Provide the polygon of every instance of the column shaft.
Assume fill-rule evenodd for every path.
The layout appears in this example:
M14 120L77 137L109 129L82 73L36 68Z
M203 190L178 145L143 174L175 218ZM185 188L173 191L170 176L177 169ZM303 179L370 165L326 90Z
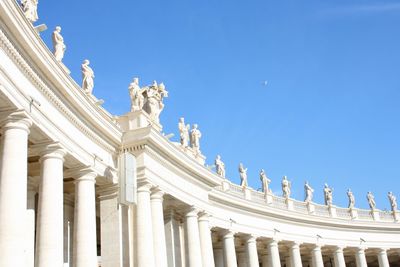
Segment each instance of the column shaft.
M248 262L247 266L250 267L259 267L259 263L258 256L257 248L256 237L252 236L249 236L246 241L246 249Z
M235 248L234 238L234 234L232 231L228 230L224 233L223 237L224 261L225 267L237 267L236 253Z
M26 264L25 266L29 267L33 267L34 265L34 257L35 235L35 201L36 191L28 188L27 202L26 221Z
M84 170L75 181L75 204L73 240L73 267L97 267L97 250L96 227L96 210L95 187L95 183L96 173L92 172L88 170Z
M346 267L345 262L343 251L344 250L340 247L338 247L335 249L334 256L334 261L335 267Z
M37 220L36 254L35 263L35 267L47 267L62 266L63 262L63 176L63 159L65 152L56 144L45 147L40 159L41 165L41 174L39 188L38 215Z
M215 248L213 251L214 258L215 262L215 267L224 267L224 258L223 249L221 248Z
M198 220L200 236L201 248L203 267L214 267L215 265L213 251L212 241L210 228L209 223L209 215L205 213L201 213Z
M152 217L153 235L154 243L155 259L155 263L157 267L167 267L167 257L166 244L164 224L163 201L163 192L158 189L153 189L151 196L151 207Z
M192 208L186 214L185 219L186 217L186 234L187 238L188 258L188 262L190 267L203 267L202 260L201 247L199 230L198 219L197 215L199 210Z
M11 114L2 124L2 133L0 149L0 266L4 267L21 266L25 266L25 254L24 250L25 236L25 232L21 230L25 228L25 223L27 203L27 172L28 140L29 128L32 123L21 114Z
M278 242L275 240L270 240L267 245L269 257L270 257L269 261L270 263L270 267L281 267L280 257L279 255Z
M150 191L151 185L146 183L138 185L137 196L137 210L136 214L137 226L136 231L137 235L137 267L155 267L153 240L152 219L150 197Z
M321 247L317 245L312 249L311 255L312 253L312 266L315 267L324 267L322 254L321 251Z
M356 261L356 266L359 267L367 267L367 263L366 259L365 252L364 248L357 248L355 255Z
M378 257L379 267L389 267L389 263L387 255L387 253L386 249L380 249L378 253Z
M302 261L300 252L300 248L298 243L293 243L290 247L290 249L291 267L302 267Z

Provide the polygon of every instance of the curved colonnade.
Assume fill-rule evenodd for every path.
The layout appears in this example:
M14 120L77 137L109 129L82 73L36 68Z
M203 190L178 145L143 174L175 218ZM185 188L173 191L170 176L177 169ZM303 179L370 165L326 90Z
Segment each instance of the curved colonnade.
M94 96L83 91L69 75L69 71L44 44L35 28L26 18L17 3L12 0L5 0L0 3L0 105L1 136L0 161L0 266L27 266L46 267L63 266L86 267L103 266L107 267L124 266L151 267L173 266L208 267L245 267L358 266L400 266L400 225L395 214L379 211L340 208L296 201L238 186L217 175L204 166L204 157L196 155L174 142L160 132L161 126L144 111L133 111L116 119L103 108ZM121 155L134 155L133 181L122 180ZM125 201L124 194L133 196L134 200Z

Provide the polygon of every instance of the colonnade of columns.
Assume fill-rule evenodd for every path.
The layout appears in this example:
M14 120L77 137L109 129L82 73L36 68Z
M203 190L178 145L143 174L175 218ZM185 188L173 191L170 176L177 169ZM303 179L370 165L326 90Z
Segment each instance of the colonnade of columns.
M57 142L35 145L31 147L38 151L40 168L40 178L37 192L30 185L28 189L28 141L32 122L24 111L17 111L7 115L1 122L0 165L0 266L5 267L23 266L34 267L46 267L63 266L64 262L64 164L64 159L66 152ZM75 206L73 242L73 262L75 267L97 267L96 212L95 184L96 174L92 171L87 169L77 172L75 183ZM36 192L38 196L36 219L35 223L35 198Z

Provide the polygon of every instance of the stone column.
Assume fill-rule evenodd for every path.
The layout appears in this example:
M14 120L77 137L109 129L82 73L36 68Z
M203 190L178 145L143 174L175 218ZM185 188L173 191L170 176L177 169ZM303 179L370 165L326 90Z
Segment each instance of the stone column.
M30 184L28 185L27 200L26 223L26 262L25 266L29 267L33 267L34 265L34 257L35 235L35 197L37 193L36 191L36 187Z
M367 267L367 263L365 253L365 249L361 247L357 248L356 251L355 255L356 261L356 266L359 267Z
M250 267L259 267L258 253L257 250L256 237L252 235L251 235L247 237L246 242L246 249L248 262L247 266Z
M38 214L37 223L36 252L35 267L47 267L62 266L63 262L63 176L63 164L65 153L58 143L53 144L45 145L42 149L40 161L41 165L41 169L39 189Z
M274 239L270 239L267 244L268 252L270 259L269 258L270 267L281 267L281 263L279 254L278 241Z
M389 267L389 263L387 255L387 253L386 249L380 248L378 253L378 257L379 267Z
M164 192L163 192L157 188L153 188L151 195L151 207L152 217L153 235L154 245L153 243L155 254L155 265L158 267L167 267L167 257L166 244L164 224L163 202L163 198Z
M215 267L224 267L224 258L223 249L221 248L214 248L213 252L214 256L215 263Z
M293 242L290 246L289 250L290 252L291 263L291 267L302 267L302 261L300 251L300 244L297 242Z
M0 150L0 266L4 267L25 266L25 232L21 230L25 228L25 223L27 203L27 171L28 141L29 129L32 123L23 112L17 112L10 115L1 122L2 132Z
M136 214L137 226L136 230L137 236L137 267L155 267L155 257L153 243L154 242L153 238L152 219L151 209L150 192L152 185L144 181L140 181L138 185L137 194L137 210Z
M247 262L247 257L246 252L242 251L241 252L237 252L237 257L238 267L248 267Z
M269 258L268 254L263 254L261 258L261 266L264 267L268 267L269 265Z
M234 237L234 233L230 230L226 230L223 234L223 241L224 257L224 261L225 267L237 267L236 253L235 248Z
M214 260L213 249L211 233L209 223L209 216L206 212L202 212L199 214L199 218L198 220L200 236L201 248L202 257L203 265L205 267L214 267L215 265Z
M75 180L75 203L73 249L73 267L97 267L97 250L96 227L96 210L95 187L95 181L97 174L88 168L79 173Z
M346 267L343 251L343 248L341 247L336 247L334 253L334 261L335 267Z
M73 257L72 259L73 251L73 237L74 205L74 199L72 195L64 193L64 198L64 267L68 267L72 266L72 265Z
M129 231L127 227L129 218L127 212L127 207L119 203L118 194L119 187L116 185L110 184L112 185L104 185L98 188L97 193L99 194L100 206L100 218L101 252L101 267L129 266L129 250L133 250L128 241L131 235L133 237L133 233Z
M195 207L191 207L185 216L186 222L186 234L187 238L188 258L188 262L190 267L199 267L203 266L202 261L201 247L199 230L198 217L198 211Z
M315 267L324 267L322 254L321 251L321 246L319 245L315 245L312 249L311 253L312 259L312 266Z
M181 247L182 245L180 237L180 222L176 213L173 209L169 209L166 211L165 222L165 228L167 248L168 267L177 267L181 266L182 261L181 252Z

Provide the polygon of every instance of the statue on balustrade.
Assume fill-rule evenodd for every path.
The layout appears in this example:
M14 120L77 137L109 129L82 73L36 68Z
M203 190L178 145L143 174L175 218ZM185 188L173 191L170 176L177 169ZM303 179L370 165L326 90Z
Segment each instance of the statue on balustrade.
M143 93L139 85L139 78L137 78L135 77L128 87L131 101L131 112L142 110L144 103L144 98Z
M37 7L38 5L38 0L22 0L21 3L22 9L26 18L33 23L37 21L38 19Z
M373 195L372 192L368 192L367 195L367 197L368 203L372 211L374 211L376 208L376 203Z
M180 134L180 143L183 147L187 147L189 142L189 132L190 126L189 124L185 125L184 119L183 117L179 119L178 127Z
M61 62L64 56L65 50L66 50L66 46L64 43L64 39L61 34L61 27L59 26L57 26L53 32L52 36L53 48L53 52L55 57L57 61Z
M241 181L240 186L245 187L249 186L248 185L247 178L247 168L244 168L243 164L241 162L239 165L239 172Z
M291 183L287 180L287 176L284 176L281 183L283 195L283 197L288 199L289 197L290 199L291 191Z
M94 72L90 66L89 65L90 63L88 59L84 60L81 66L82 74L82 88L84 91L84 92L91 95L94 87Z
M216 171L218 175L224 178L225 178L225 165L221 159L220 155L217 155L215 161Z
M333 200L333 188L331 188L325 183L324 187L324 191L325 205L330 206L332 206Z
M200 131L198 129L198 125L196 124L194 124L192 129L190 132L190 143L192 148L195 153L200 153L200 139L202 135Z
M260 174L259 173L260 177L260 178L262 185L262 192L266 193L264 194L270 193L269 185L271 182L271 181L267 176L264 170L265 169L261 169Z
M392 211L395 212L397 211L397 201L396 197L392 192L388 192L388 197L390 202L391 208Z
M168 90L167 92L163 83L160 83L159 86L155 80L152 85L145 87L142 89L144 98L144 102L143 109L147 113L149 114L151 120L155 122L159 123L159 116L162 111L164 107L163 100L166 97L168 97Z
M305 198L304 202L309 203L311 203L312 202L314 189L309 185L308 181L306 181L304 186L305 194Z
M350 188L349 190L348 188L347 193L347 194L349 202L348 207L349 209L353 209L355 206L355 198L353 193Z

